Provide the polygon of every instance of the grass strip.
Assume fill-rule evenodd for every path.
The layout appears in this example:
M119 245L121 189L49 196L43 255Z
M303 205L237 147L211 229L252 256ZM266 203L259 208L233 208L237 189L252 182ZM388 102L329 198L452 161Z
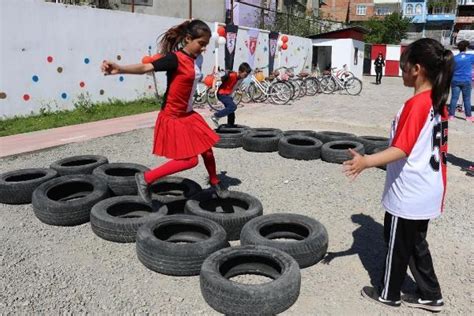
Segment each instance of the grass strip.
M65 126L91 122L113 118L143 113L155 111L161 109L161 102L154 98L143 98L132 101L110 100L108 102L96 103L92 103L86 95L76 101L74 110L51 111L49 108L41 108L39 114L28 116L16 116L12 118L4 119L0 119L0 136L6 136Z

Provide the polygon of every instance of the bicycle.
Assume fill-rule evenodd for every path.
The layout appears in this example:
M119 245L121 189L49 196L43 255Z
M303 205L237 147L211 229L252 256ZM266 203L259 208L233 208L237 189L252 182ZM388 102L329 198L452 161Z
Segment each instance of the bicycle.
M328 94L332 93L337 90L346 90L349 95L359 95L362 90L362 81L356 77L354 75L352 72L346 70L346 65L344 64L343 69L335 71L337 68L335 67L331 68L331 72L327 75L324 75L320 82L321 90L323 93Z
M305 72L301 72L295 76L299 77L298 78L292 80L295 82L300 85L301 90L300 97L307 95L309 96L313 96L317 94L319 92L320 88L320 83L318 79L313 77L308 73ZM295 66L291 67L284 67L288 69L289 69L290 75L291 73L290 77L294 77L294 69L297 67Z
M251 83L248 89L249 94L253 102L265 102L269 97L271 101L276 104L283 105L289 102L291 98L291 88L289 84L285 82L281 81L275 81L275 78L267 78L271 80L271 81L264 80L260 81L256 78L255 74L261 72L265 68L255 68L250 77L251 79Z
M291 67L280 67L274 70L273 75L278 79L276 80L282 81L286 83L291 87L292 91L291 99L300 98L303 94L301 86L301 83L295 79L293 79L294 77L293 69L297 67L295 66ZM282 73L281 70L285 70Z

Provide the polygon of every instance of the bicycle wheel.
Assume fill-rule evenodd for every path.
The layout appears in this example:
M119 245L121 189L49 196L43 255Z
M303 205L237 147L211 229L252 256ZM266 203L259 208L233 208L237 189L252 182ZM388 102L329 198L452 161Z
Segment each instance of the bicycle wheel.
M331 77L327 76L322 78L320 83L321 91L325 94L330 94L335 91L336 87L336 85L334 81Z
M298 84L292 81L293 80L289 80L285 82L289 85L290 85L291 91L291 100L298 98L300 89L299 88Z
M296 81L299 86L300 90L298 97L299 98L300 98L306 95L306 86L303 79L295 79L295 83Z
M239 90L243 91L242 92L242 97L241 102L246 103L250 103L252 100L249 93L249 85L242 85Z
M210 88L207 91L207 102L211 110L215 111L219 111L223 109L224 109L224 105L217 99L217 96L216 91Z
M281 105L283 105L289 102L291 98L291 88L289 84L284 82L274 82L269 88L269 93L270 99L273 103Z
M345 85L344 86L346 91L351 95L359 95L362 89L362 81L357 78L353 77L346 81Z
M306 88L306 95L311 96L313 96L317 94L320 88L320 81L315 78L309 77L311 78L306 78L304 81Z
M239 89L237 89L233 94L233 100L236 106L240 106L239 105L241 102L242 101L243 91L242 91Z
M258 88L255 84L251 84L249 88L249 93L250 97L253 102L262 102L266 100L266 96L265 93L262 92L259 87Z

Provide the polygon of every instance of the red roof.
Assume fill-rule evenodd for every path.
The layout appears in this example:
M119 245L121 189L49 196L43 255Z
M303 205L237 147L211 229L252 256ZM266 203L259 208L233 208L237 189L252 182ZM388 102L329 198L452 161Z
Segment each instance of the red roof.
M358 26L353 26L355 27L351 27L334 31L323 33L322 33L315 35L309 36L309 38L314 39L348 39L348 38L356 40L363 41L364 34L366 34L370 32L366 29L362 27Z

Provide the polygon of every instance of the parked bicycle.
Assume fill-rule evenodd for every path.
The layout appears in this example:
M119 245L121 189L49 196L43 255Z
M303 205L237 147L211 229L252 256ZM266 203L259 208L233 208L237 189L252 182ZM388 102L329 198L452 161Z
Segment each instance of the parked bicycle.
M294 79L294 82L298 83L301 89L300 97L301 96L307 95L309 96L313 96L317 94L320 88L320 83L318 79L313 77L308 73L303 71L296 75L296 76L298 78ZM293 74L289 78L294 77L294 69L297 67L295 66L291 67L287 67L289 74Z
M250 76L251 80L250 86L248 88L248 92L252 101L257 102L263 102L269 99L274 103L282 105L289 102L292 94L291 87L288 83L282 81L278 81L273 75L269 78L264 78L263 71L266 67L262 68L255 68L255 69Z
M328 94L332 93L337 90L346 90L349 95L359 95L362 90L362 81L353 75L354 74L346 69L346 65L344 65L343 69L337 70L336 66L332 68L329 74L326 74L322 77L320 83L322 93Z

